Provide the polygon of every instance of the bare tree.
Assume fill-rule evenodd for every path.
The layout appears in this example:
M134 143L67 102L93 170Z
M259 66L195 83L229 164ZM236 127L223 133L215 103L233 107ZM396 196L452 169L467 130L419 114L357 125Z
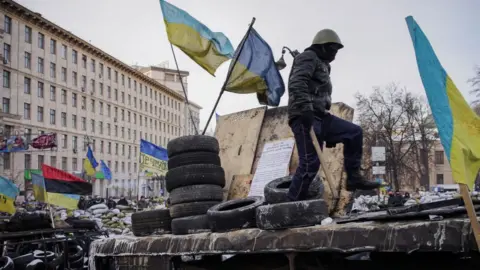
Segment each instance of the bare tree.
M409 170L419 181L421 186L428 188L429 184L430 175L429 175L433 149L438 139L438 134L434 120L427 102L423 97L415 96L411 94L407 94L406 103L402 105L406 108L408 119L409 117L410 131L412 135L411 140L412 148L410 161L413 166ZM408 166L408 162L404 165Z
M480 103L476 103L478 104L474 104L473 109L477 114L479 117L480 115Z
M476 66L478 67L475 67L475 75L469 81L471 84L473 88L474 89L470 92L473 94L474 94L476 99L474 100L474 104L477 104L475 105L480 106L480 66ZM477 109L478 107L477 114L478 114L480 109L478 106Z
M357 105L357 110L359 117L359 121L364 130L365 137L372 140L371 136L374 137L373 141L376 146L386 146L386 158L387 176L398 190L400 187L400 176L404 173L406 160L412 150L413 146L409 139L413 136L410 128L412 119L409 114L404 104L407 104L410 94L404 89L395 84L391 84L383 88L374 88L373 93L368 96L357 93L356 97Z

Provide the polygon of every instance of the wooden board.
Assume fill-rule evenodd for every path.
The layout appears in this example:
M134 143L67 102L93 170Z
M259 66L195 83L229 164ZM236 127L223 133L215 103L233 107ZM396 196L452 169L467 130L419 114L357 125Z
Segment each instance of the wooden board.
M222 166L225 169L226 183L224 190L224 198L227 198L231 183L234 175L239 175L250 174L255 155L258 139L264 118L266 107L257 108L232 114L220 116L216 129L215 136L218 140L220 145L220 155Z
M253 174L246 174L244 175L234 175L233 178L228 195L228 200L243 198L247 198L253 178Z
M254 161L252 167L251 174L255 173L259 159L263 150L265 143L276 140L279 140L294 137L288 124L288 119L287 106L270 109L266 112L259 138ZM331 172L334 178L334 189L337 191L342 184L343 189L345 184L344 178L345 179L343 167L343 144L338 144L336 148L328 149L324 149L325 151L327 162L326 166ZM352 122L354 109L343 103L333 103L330 111L332 114ZM295 145L290 164L290 174L293 174L298 166L298 152ZM323 171L322 174L325 187L325 198L331 209L333 206L332 195L324 176ZM340 197L340 204L339 209L343 209L343 207L349 200L350 193L343 190Z

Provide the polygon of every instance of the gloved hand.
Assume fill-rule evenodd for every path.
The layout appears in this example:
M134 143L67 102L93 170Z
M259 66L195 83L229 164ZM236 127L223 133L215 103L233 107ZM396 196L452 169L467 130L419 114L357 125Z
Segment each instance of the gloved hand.
M313 125L314 117L313 111L308 111L310 112L304 112L300 119L302 123L305 127L309 128Z

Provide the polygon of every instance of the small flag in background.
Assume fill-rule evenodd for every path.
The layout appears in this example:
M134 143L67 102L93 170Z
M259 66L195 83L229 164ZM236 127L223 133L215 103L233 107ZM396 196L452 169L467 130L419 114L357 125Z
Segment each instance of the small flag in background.
M11 181L8 179L1 176L0 177L0 212L6 212L4 213L14 214L16 210L14 203L18 194L19 194L19 190L17 186Z
M215 113L216 117L216 121L218 122L220 115L217 113Z
M167 164L168 158L167 149L163 148L145 140L141 139L140 148L140 170L150 175L154 174L158 176L162 176L166 174L168 168Z
M458 183L467 185L471 191L480 168L480 119L465 100L439 61L430 43L420 27L410 15L406 20L414 47L419 71L432 112L435 121L437 126L440 138L451 167L453 179Z
M31 173L33 189L35 200L44 203L48 203L48 200L46 192L45 183L43 176L39 174Z
M112 179L112 176L111 171L107 165L103 160L99 161L101 162L101 171L103 172L105 179L110 180Z
M92 185L84 180L71 174L44 164L42 166L42 173L45 184L45 190L47 194L48 203L69 209L76 209L81 195L92 195Z
M213 32L207 27L183 10L163 0L159 0L165 22L168 38L171 43L176 46L186 54L194 61L202 67L208 72L213 75L219 66L224 62L233 57L234 50L230 41L223 33Z
M88 176L94 176L96 172L94 168L98 167L98 163L94 157L92 149L88 145L88 150L87 152L86 159L84 159L84 169Z
M235 55L239 54L237 62L232 61L230 65L231 74L226 83L225 91L241 94L256 93L258 99L261 104L272 106L278 106L281 98L285 92L285 88L283 80L275 64L272 51L270 47L257 32L254 28L251 28L247 35L237 49Z

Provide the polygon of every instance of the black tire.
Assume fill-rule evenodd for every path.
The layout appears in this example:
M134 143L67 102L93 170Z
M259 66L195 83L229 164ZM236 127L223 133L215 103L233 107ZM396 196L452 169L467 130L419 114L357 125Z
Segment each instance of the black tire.
M171 192L173 189L185 186L205 184L209 184L221 186L223 188L225 185L225 173L222 167L216 165L208 164L196 164L192 165L188 165L169 170L166 175L166 188L168 192Z
M32 261L26 266L26 270L41 270L46 269L46 265L45 264L42 260L38 259L36 259Z
M75 220L73 221L72 222L72 226L73 228L84 229L89 229L93 230L97 229L97 224L95 221L91 220Z
M220 158L218 154L210 152L187 152L174 156L168 160L168 169L172 169L187 165L198 164L211 164L221 166Z
M264 189L264 194L266 203L271 204L281 203L290 201L287 196L288 190L292 180L292 176L288 176L279 178L272 181L267 184ZM307 196L307 200L318 199L322 199L324 190L323 182L319 177L315 177L315 178L312 182L309 187Z
M186 136L179 137L170 141L167 145L167 151L169 159L179 154L190 152L200 152L198 151L211 152L217 154L219 153L219 144L216 138L214 137L203 135L192 135Z
M219 201L205 201L201 202L197 202L185 203L170 206L170 214L172 218L179 218L191 216L202 215L206 214L208 210L209 209L215 205L216 205L221 202Z
M261 206L256 209L256 223L258 228L267 230L280 229L295 227L310 226L320 224L322 220L328 217L328 208L324 200L318 199L320 200L313 200L290 202Z
M256 217L256 208L264 204L264 199L261 197L247 197L247 198L231 200L217 205L209 209L207 213L210 227L214 232L218 232L255 227L256 223L255 219Z
M155 210L138 212L132 214L132 231L135 236L146 236L154 234L165 234L171 232L171 218L168 209L159 209Z
M27 254L21 255L17 257L13 258L14 266L14 268L19 270L24 269L25 269L28 264L35 259L33 253L29 253Z
M158 209L156 210L144 211L133 213L131 217L132 221L132 223L138 222L142 222L150 220L157 220L155 219L164 220L171 220L171 218L168 209Z
M222 201L223 197L223 189L221 186L213 185L193 185L191 186L180 187L172 190L169 195L170 200L170 204L173 205L184 203L192 202L205 201Z
M172 233L175 235L179 235L194 234L199 233L210 232L210 229L207 215L199 215L195 216L191 216L182 218L172 219Z
M51 261L56 258L56 257L55 253L50 251L45 251L38 250L34 251L34 258L37 259Z

